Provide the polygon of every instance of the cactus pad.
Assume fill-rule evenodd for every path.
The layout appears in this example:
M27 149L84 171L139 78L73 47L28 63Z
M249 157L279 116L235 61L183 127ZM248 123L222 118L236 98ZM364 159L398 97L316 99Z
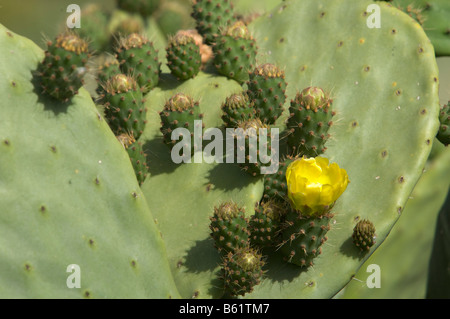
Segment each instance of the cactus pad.
M45 55L34 43L0 26L0 71L7 76L0 78L0 86L3 98L0 102L0 110L4 120L0 130L0 191L3 195L0 200L0 246L0 297L7 298L174 298L179 296L169 269L164 244L145 199L134 176L132 166L125 151L96 109L88 92L82 88L67 105L37 93L32 86L32 75ZM80 288L72 288L67 284L73 264L79 265Z

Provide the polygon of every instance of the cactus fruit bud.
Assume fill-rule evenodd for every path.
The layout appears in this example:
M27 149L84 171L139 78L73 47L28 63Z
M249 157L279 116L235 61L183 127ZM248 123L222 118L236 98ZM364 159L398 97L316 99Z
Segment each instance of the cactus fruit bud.
M330 221L333 215L328 213L318 217L310 216L303 216L294 210L290 210L287 214L285 222L285 225L282 230L282 236L283 240L280 246L281 251L286 261L297 265L301 267L308 267L313 265L313 260L322 253L322 246L328 239L326 235L331 228Z
M296 94L295 99L291 101L289 110L290 114L286 124L289 132L287 139L287 143L292 152L297 155L304 155L310 157L314 157L323 153L326 149L325 144L328 140L330 136L328 132L329 128L333 125L332 119L334 112L330 109L332 100L326 97L322 89L315 87L308 87L301 92Z
M271 145L272 137L270 127L257 118L253 118L238 123L237 129L241 129L244 131L236 133L235 156L235 162L238 163L241 168L249 174L256 177L262 173L261 169L272 165L271 158L274 158L274 152L279 152ZM265 131L266 138L260 138L262 129ZM264 153L260 153L260 150L266 150Z
M221 252L232 252L238 248L248 246L249 242L248 220L245 216L245 212L243 208L238 206L236 203L230 201L219 204L219 206L214 208L214 215L210 219L210 224L211 236L214 240L216 248Z
M214 59L214 65L219 73L242 84L249 79L248 71L255 67L257 51L256 42L250 34L246 26L240 21L239 21L228 28L220 35L216 39L216 41L213 47Z
M105 116L111 128L116 135L119 135L125 133L132 133L135 138L139 138L143 131L147 122L146 117L147 110L144 104L143 94L140 90L138 85L133 77L122 74L116 74L109 79L104 86L104 91L100 99L101 103L105 106Z
M54 43L49 41L44 60L39 64L37 72L42 93L46 94L60 101L66 102L79 92L78 91L84 83L83 78L87 71L87 63L90 56L88 49L88 42L81 38L76 34L71 32L67 32L58 35Z
M261 248L275 246L279 244L282 217L286 214L286 205L273 201L267 201L259 204L255 209L255 213L250 220L249 226L250 232L250 241L253 246Z
M258 117L264 122L273 125L283 112L283 108L286 98L285 92L287 84L285 80L285 75L283 70L272 64L267 63L257 67L249 74L248 89L247 93L253 103Z
M201 65L201 55L199 46L197 45L193 36L187 34L183 32L179 32L174 37L170 38L168 47L167 48L167 64L170 69L172 74L180 80L186 80L195 77L199 72Z
M253 291L254 286L259 284L263 276L264 272L262 269L265 263L261 254L255 249L248 247L244 247L235 250L234 252L229 252L223 260L222 269L222 277L226 294L233 296L242 296Z
M370 250L370 247L375 244L375 228L372 222L364 219L359 221L356 225L353 230L352 238L355 245L361 249L361 251Z
M192 97L183 93L177 93L166 102L164 108L160 113L161 125L160 129L163 135L163 140L166 145L168 145L171 150L174 145L178 143L178 138L172 140L172 132L178 128L185 128L189 130L191 135L190 144L190 153L191 155L196 151L194 139L195 121L203 118L203 114L200 113L199 105L198 101L194 101Z
M210 45L214 43L220 32L220 28L225 27L234 21L233 6L230 0L195 0L192 7L192 16L196 22L196 28L198 32L204 39L205 44Z
M121 38L119 41L119 46L116 50L117 58L121 66L122 73L128 74L132 74L136 79L143 92L146 93L155 87L159 83L160 67L161 64L158 59L158 51L154 48L153 43L149 41L146 37L137 33L133 33L125 37Z
M235 128L242 122L255 118L256 113L249 100L248 95L244 92L229 95L225 101L222 105L222 119L226 127L231 128Z

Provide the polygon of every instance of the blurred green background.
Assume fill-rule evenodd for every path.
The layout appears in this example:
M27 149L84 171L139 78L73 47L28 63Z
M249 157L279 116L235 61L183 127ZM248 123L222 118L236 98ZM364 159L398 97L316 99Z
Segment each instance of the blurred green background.
M0 0L0 23L16 33L26 37L32 40L41 47L45 48L45 38L53 38L64 24L67 18L71 14L66 12L68 5L73 4L78 4L81 9L87 4L94 2L111 9L115 7L115 0L98 0L94 1L90 0L21 0Z

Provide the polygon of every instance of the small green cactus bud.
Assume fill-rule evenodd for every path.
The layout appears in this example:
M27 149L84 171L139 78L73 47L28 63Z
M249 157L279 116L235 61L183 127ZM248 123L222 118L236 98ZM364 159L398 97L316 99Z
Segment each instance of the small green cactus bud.
M248 72L253 69L256 62L257 49L256 42L253 38L243 22L239 21L226 29L222 34L217 37L213 47L214 59L214 65L219 73L242 84L250 78Z
M249 226L251 236L250 237L251 244L256 247L264 248L265 247L277 246L280 242L280 235L282 218L286 213L286 205L270 199L269 201L260 203L250 221Z
M220 204L219 206L214 208L214 215L210 219L210 224L211 236L214 240L216 248L221 252L231 252L240 247L245 247L249 245L249 240L248 221L245 215L245 210L232 201L228 201Z
M195 0L192 7L192 16L196 22L196 28L198 32L205 39L205 44L210 45L214 43L220 32L220 29L229 25L235 20L233 10L233 6L230 0Z
M55 42L48 41L48 48L45 54L44 60L39 64L37 72L42 93L46 94L60 101L66 102L75 95L84 83L83 78L87 71L87 63L90 56L88 49L88 42L81 38L76 34L72 32L65 32L57 36Z
M356 225L353 230L352 239L353 239L353 243L363 251L369 250L375 243L375 228L372 222L364 219L359 221Z
M308 87L301 92L296 94L295 98L291 101L289 109L290 115L286 123L289 134L287 137L287 144L293 154L310 157L315 157L324 153L326 149L325 145L330 136L328 132L330 127L333 125L332 118L335 114L331 109L332 100L327 97L322 89L315 87Z
M246 121L255 118L256 113L249 99L247 94L244 92L240 92L242 93L233 94L227 98L221 107L223 113L222 115L222 119L226 127L232 128L236 128L240 122Z
M200 47L196 43L194 37L184 32L179 32L174 37L170 38L168 47L167 48L167 54L168 66L170 69L172 74L180 80L186 80L195 77L199 72L201 65L201 60Z
M122 72L126 74L132 74L136 79L143 92L146 93L155 87L159 83L160 67L161 64L158 59L158 52L154 47L152 42L142 35L137 33L132 33L126 37L122 37L119 41L119 46L116 50L117 58L120 63Z
M163 141L171 150L175 144L178 143L178 139L172 139L172 132L178 128L187 128L191 133L191 138L190 142L191 156L196 151L193 134L195 127L195 121L203 119L203 114L200 113L199 105L198 101L194 101L192 97L183 93L178 93L173 96L165 103L164 108L160 113L161 123L160 131L163 133ZM197 128L201 130L203 128Z
M223 260L222 269L222 277L226 294L232 296L243 296L247 293L252 292L254 287L260 283L264 273L263 268L265 263L261 254L256 249L249 247L243 247L237 249L233 252L228 253Z
M266 63L257 67L249 74L248 88L247 92L252 102L258 117L264 122L270 124L274 124L278 118L282 115L284 109L283 108L286 98L285 92L287 84L285 80L285 72L273 64Z
M116 74L109 79L104 86L104 90L100 100L101 104L103 104L105 108L105 116L111 128L116 135L119 135L125 133L132 133L135 138L139 138L143 131L147 122L146 117L147 110L144 104L143 95L136 81L133 77L122 74Z
M314 110L318 108L319 107L328 107L327 100L324 92L321 88L315 87L308 87L303 90L302 91L298 97L300 104L301 105L308 109L312 109Z

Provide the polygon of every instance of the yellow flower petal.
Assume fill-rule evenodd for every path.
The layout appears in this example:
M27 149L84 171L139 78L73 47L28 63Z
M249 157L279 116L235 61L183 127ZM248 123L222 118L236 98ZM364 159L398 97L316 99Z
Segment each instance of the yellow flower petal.
M342 194L345 190L349 182L347 172L339 167L336 163L329 164L329 159L322 157L314 158L303 158L296 160L289 165L286 172L286 179L288 190L288 196L293 207L303 213L314 214L320 214L326 212Z

